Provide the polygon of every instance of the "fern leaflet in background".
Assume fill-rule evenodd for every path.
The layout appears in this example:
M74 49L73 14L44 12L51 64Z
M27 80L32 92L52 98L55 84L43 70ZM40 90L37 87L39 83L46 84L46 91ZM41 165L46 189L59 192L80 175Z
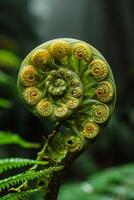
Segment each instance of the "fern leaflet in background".
M24 148L39 148L40 146L39 144L35 143L31 143L26 141L19 136L19 135L11 133L12 132L8 132L0 131L0 145L16 144Z
M11 51L7 50L0 49L0 69L2 66L2 68L6 67L11 68L17 68L19 66L21 61L20 60L18 56Z
M3 98L0 98L0 108L6 108L7 109L12 107L12 105L11 101Z
M88 199L95 200L133 200L134 198L134 164L130 164L128 165L109 169L95 174L90 177L84 182L80 183L68 184L64 186L62 186L61 191L60 189L58 200L90 200Z

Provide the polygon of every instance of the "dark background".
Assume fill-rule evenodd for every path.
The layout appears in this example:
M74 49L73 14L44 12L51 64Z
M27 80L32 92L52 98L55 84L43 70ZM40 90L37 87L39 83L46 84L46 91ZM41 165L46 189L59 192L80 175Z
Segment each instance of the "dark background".
M113 166L122 165L126 163L134 162L134 87L134 10L134 1L130 0L30 0L0 0L0 72L8 76L8 82L2 82L0 77L0 97L8 99L11 102L12 106L8 108L0 108L0 130L9 131L19 134L25 139L32 142L42 142L42 136L48 133L50 128L50 122L46 121L42 121L38 119L29 112L20 101L16 87L16 79L20 64L29 51L38 45L50 39L64 37L75 38L86 41L98 49L102 53L109 63L113 71L117 88L117 102L114 115L108 127L94 145L74 163L68 175L68 179L82 180L91 174L99 170ZM8 146L8 148L0 147L0 157L6 157L15 156L35 158L37 150L22 150L18 147ZM3 49L10 57L5 56L1 55Z

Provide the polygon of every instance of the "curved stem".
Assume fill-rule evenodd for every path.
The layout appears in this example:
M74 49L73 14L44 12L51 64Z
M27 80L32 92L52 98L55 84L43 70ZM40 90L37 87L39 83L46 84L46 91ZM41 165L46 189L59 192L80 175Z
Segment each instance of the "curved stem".
M55 125L54 130L53 128L52 134L48 135L48 136L47 140L46 140L44 145L40 152L39 152L37 157L36 160L41 161L43 159L44 155L44 153L48 144L49 141L55 133L59 130L60 126L60 124L58 121Z

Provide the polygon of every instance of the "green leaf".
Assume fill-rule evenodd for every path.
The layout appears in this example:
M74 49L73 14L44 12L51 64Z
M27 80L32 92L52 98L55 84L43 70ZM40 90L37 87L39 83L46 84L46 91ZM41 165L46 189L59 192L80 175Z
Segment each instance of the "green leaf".
M38 165L45 165L49 163L46 161L39 161L27 159L21 158L7 158L5 159L0 159L0 173L2 173L10 169L20 168L21 167L35 164Z
M11 101L3 98L0 98L0 108L11 108L12 106L12 105Z
M6 189L8 189L12 187L16 187L15 186L20 184L26 181L28 181L36 179L43 177L47 177L47 178L51 177L52 173L56 171L58 171L62 169L62 166L57 166L59 167L50 167L44 170L36 171L31 171L33 170L29 171L31 170L24 172L26 173L21 173L14 176L11 176L11 177L0 180L0 192Z
M20 146L24 148L38 148L41 146L37 143L31 143L26 141L19 136L19 135L11 133L12 132L6 132L0 131L0 145L2 145L15 144Z
M19 67L21 62L18 56L16 55L12 52L8 50L0 50L0 67L13 68Z
M9 75L8 75L2 71L0 69L0 86L3 86L7 85L11 87L13 85L15 85L15 81L14 78Z

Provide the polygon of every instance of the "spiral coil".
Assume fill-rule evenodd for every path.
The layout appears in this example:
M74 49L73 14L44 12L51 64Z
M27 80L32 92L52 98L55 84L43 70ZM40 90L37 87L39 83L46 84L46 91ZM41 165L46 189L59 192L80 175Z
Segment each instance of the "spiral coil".
M62 122L67 129L67 134L61 137L65 144L65 147L71 152L80 151L85 144L100 134L104 127L107 123L113 112L115 104L116 92L114 79L109 65L101 54L93 47L87 43L79 40L62 38L64 39L56 39L44 43L29 53L22 63L18 78L18 86L21 97L26 106L37 116L43 118L47 118L55 122ZM53 141L52 142L53 148L57 148ZM58 147L59 149L60 143Z

